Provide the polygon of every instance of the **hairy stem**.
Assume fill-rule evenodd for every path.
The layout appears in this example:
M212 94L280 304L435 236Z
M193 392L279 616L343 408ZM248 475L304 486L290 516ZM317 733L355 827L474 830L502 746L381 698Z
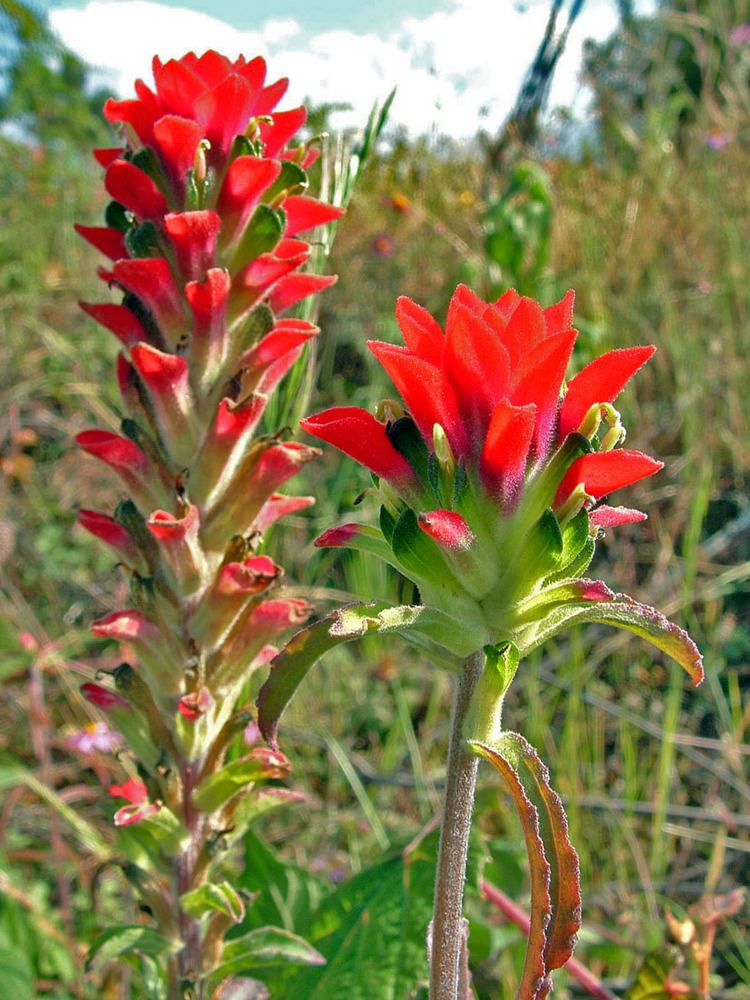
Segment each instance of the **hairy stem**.
M458 678L454 702L437 872L432 932L430 1000L465 1000L459 992L462 945L464 941L462 912L467 856L478 764L478 758L466 749L463 728L473 692L482 672L484 659L482 651L478 651L465 660Z

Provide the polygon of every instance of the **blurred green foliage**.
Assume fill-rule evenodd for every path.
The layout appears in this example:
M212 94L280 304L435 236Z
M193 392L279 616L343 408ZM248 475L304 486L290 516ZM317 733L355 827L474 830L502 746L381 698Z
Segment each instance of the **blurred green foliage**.
M749 46L731 42L732 31L750 18L745 0L663 4L656 17L626 20L610 41L588 51L586 71L593 88L595 129L546 124L535 147L505 146L501 172L489 159L486 146L392 134L359 182L329 258L341 281L321 299L313 408L339 403L370 406L395 392L364 346L368 338L395 340L394 299L408 293L442 319L451 290L461 278L488 297L511 283L549 303L575 286L580 334L575 365L609 348L652 341L660 351L622 399L631 445L666 459L665 473L633 490L631 500L651 513L649 522L611 534L598 557L606 580L662 608L691 629L706 656L707 682L691 692L640 645L613 635L575 636L525 664L507 705L507 716L550 761L580 848L587 915L578 956L620 993L663 940L662 905L667 898L686 905L706 892L725 891L748 881L748 687L750 680L748 441L750 177ZM2 116L17 129L0 136L0 534L1 766L27 766L58 798L44 803L29 787L5 783L0 816L0 997L136 997L121 969L85 977L85 949L108 922L138 922L124 879L81 846L59 803L108 832L111 809L101 789L123 772L115 759L75 757L65 738L91 716L77 689L103 662L86 622L126 600L126 584L107 554L73 525L77 505L110 510L118 496L111 480L70 448L74 434L88 425L116 427L118 403L112 368L117 346L74 308L76 299L99 299L94 256L71 232L74 220L97 224L105 203L88 145L107 141L85 67L58 50L20 4L4 2ZM382 864L381 844L409 842L437 810L447 732L449 681L400 643L370 640L317 666L295 702L282 735L307 803L283 810L266 825L267 838L287 864L288 930L310 926L321 893L335 909L337 882ZM295 584L311 586L321 608L356 597L411 600L401 581L357 555L312 548L314 535L338 521L376 516L367 503L353 504L368 482L355 466L329 451L294 486L319 497L316 507L279 528L267 544ZM477 896L470 903L474 982L479 1000L507 993L522 963L523 939ZM479 794L478 823L489 858L484 875L521 901L527 888L518 827L490 777ZM750 995L747 911L722 928L715 947L716 999ZM248 843L257 872L266 848ZM563 975L557 995L580 995Z

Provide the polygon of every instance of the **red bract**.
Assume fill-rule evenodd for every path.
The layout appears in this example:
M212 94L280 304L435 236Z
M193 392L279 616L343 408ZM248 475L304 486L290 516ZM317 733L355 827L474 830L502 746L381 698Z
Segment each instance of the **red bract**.
M407 298L398 299L396 314L406 347L373 341L368 346L392 378L429 451L433 451L435 428L446 438L453 461L461 462L503 509L513 510L526 477L539 471L568 434L578 432L591 408L612 403L629 379L653 354L653 346L613 351L591 363L565 387L565 375L577 335L572 324L573 292L569 292L560 303L545 309L531 299L509 292L493 303L486 303L463 285L452 296L444 333L430 314ZM377 474L397 485L417 472L389 441L389 428L358 408L334 408L303 421L304 429L353 456ZM662 466L637 452L618 451L582 459L574 466L557 493L559 505L580 482L592 498L656 472Z

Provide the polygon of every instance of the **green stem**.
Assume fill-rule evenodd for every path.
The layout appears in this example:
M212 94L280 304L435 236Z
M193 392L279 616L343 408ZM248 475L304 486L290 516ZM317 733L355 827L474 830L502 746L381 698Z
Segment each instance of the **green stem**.
M478 758L466 749L464 734L464 725L474 690L483 670L484 656L481 650L467 657L459 674L454 703L437 871L432 929L432 948L430 986L430 1000L466 1000L459 993L462 946L464 942L462 911L467 858L478 763Z

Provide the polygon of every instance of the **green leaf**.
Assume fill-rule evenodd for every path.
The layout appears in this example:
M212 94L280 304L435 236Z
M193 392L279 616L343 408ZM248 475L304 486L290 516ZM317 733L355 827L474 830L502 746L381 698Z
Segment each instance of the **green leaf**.
M218 884L208 883L181 896L180 905L187 914L197 919L209 912L215 911L223 914L235 923L241 922L245 914L245 906L243 900L228 882L224 881Z
M427 979L426 934L432 912L438 833L434 832L423 840L377 862L337 889L325 899L310 923L298 929L326 957L327 963L323 968L308 968L284 977L279 984L278 995L313 1000L405 1000ZM473 886L477 877L477 850L472 844L469 880Z
M624 995L624 1000L672 1000L676 995L671 983L671 974L679 962L679 953L674 949L664 949L648 956L641 967L634 982ZM678 993L685 1000L698 1000L698 995L691 991Z
M570 958L580 925L581 909L578 857L569 839L567 822L560 798L549 785L549 773L531 745L518 734L505 732L491 746L477 741L468 741L474 752L488 760L505 779L520 817L526 843L531 877L531 923L526 960L518 997L543 998L552 986L547 977L550 971L561 967Z
M459 658L473 652L473 640L462 629L459 623L436 609L420 606L390 606L383 602L368 605L360 604L337 609L325 618L299 631L287 644L274 660L268 678L261 688L258 697L258 724L265 739L275 748L280 716L309 670L324 653L338 645L374 632L383 633L398 632L409 638L416 636L427 637L446 646Z
M248 784L258 781L281 776L289 770L289 762L281 755L269 755L249 755L232 762L200 783L193 793L192 798L193 804L203 812L214 812L229 799Z
M520 602L514 610L514 620L522 626L526 624L536 622L559 609L567 609L572 606L579 607L583 604L587 608L591 603L607 602L614 598L614 594L603 582L582 578L560 580L543 588L532 596Z
M581 608L558 608L539 624L528 644L524 643L521 650L522 657L542 645L551 637L576 624L593 623L609 625L629 631L643 638L675 660L689 675L696 687L702 682L704 675L701 654L688 634L654 608L637 602L625 594L615 594L615 600L608 603L598 603Z
M244 836L244 866L242 872L235 881L236 885L256 897L248 910L242 925L244 931L268 925L280 925L289 930L298 930L309 923L312 915L329 888L304 869L288 863L283 863L261 838L250 832Z
M124 953L137 952L158 957L174 954L182 948L181 941L170 941L151 928L140 925L121 925L110 928L101 934L91 945L86 961L87 971L100 969L107 963Z
M220 965L211 972L218 979L259 968L280 965L285 967L298 964L317 966L324 964L326 960L319 952L300 936L282 928L272 927L264 927L251 931L247 934L229 941L225 944Z
M562 529L562 549L557 560L557 568L548 578L547 583L568 577L579 577L588 566L595 551L595 543L589 532L589 517L586 510L581 510L578 514L566 523Z
M263 194L264 201L270 203L284 190L294 194L299 194L307 188L309 182L305 170L297 164L289 160L283 160L280 172L275 182Z
M0 947L0 996L14 1000L34 1000L37 995L35 985L34 972L28 958L23 952L16 949Z

